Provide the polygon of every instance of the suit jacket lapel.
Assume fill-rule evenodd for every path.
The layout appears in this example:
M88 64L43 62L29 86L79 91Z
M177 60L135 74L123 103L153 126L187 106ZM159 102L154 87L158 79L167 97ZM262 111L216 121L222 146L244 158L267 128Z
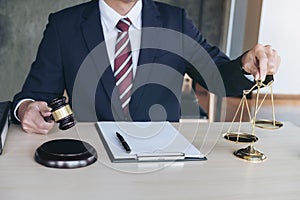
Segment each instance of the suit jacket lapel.
M137 73L137 75L134 81L133 87L133 91L136 91L137 87L144 85L147 81L145 78L146 76L147 80L152 75L150 74L139 74L139 66L149 63L153 63L154 61L155 56L158 50L159 49L144 49L147 45L147 43L152 42L156 43L155 41L158 37L152 33L153 34L149 34L149 31L143 32L143 28L142 30L142 34L140 51L137 70L136 75ZM151 0L143 0L142 17L142 28L153 27L162 27L162 22L160 18L160 13L154 2ZM142 105L140 100L143 95L144 91L144 87L141 87L138 92L134 93L131 100L132 103L130 107L131 107L131 112L133 112L137 109L139 105Z
M121 120L124 116L119 98L117 93L112 94L115 87L115 79L110 65L105 43L101 42L105 42L100 18L100 13L98 4L97 0L90 2L85 10L82 15L84 19L85 19L81 25L83 36L89 50L91 53L95 48L101 47L97 45L101 44L102 48L94 52L105 52L104 55L97 55L93 53L92 56L95 63L95 67L104 67L107 69L100 69L104 71L104 72L100 78L103 87L107 95L108 100L111 101L112 107L113 108L112 112L114 113L115 117L119 117ZM107 62L107 66L100 65Z
M100 18L100 13L97 1L93 1L86 5L87 6L82 15L84 19L81 25L82 32L86 43L90 52L99 44L104 41L104 35L103 35L101 23Z
M162 27L162 22L159 18L160 14L155 4L152 0L143 0L142 17L142 26L143 28L152 27ZM154 61L156 50L154 50L150 52L145 53L145 51L143 51L143 47L147 42L145 41L148 41L148 43L150 39L150 35L146 35L142 33L141 44L141 48L139 60L138 64L141 65L145 63L150 63ZM152 35L151 40L154 40L158 37Z

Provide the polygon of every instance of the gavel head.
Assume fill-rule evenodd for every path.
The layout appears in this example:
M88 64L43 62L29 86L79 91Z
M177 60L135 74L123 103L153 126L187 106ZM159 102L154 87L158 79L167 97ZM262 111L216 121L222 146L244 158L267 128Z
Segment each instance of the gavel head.
M59 129L64 130L66 130L72 127L76 124L75 120L73 116L73 113L70 107L65 101L66 101L66 97L63 96L63 97L56 98L49 102L48 105L51 109L52 117L55 122L59 123Z

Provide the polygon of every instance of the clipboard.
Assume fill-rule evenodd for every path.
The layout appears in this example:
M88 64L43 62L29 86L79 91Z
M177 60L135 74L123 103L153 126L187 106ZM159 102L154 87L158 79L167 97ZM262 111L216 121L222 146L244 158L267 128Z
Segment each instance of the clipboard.
M102 141L111 162L154 162L177 161L202 161L208 159L192 144L176 129L168 122L97 122L97 126L99 131L99 135ZM131 152L129 154L124 148L116 135L116 132L120 133L131 148Z
M0 155L2 154L3 150L7 135L9 126L10 124L10 109L11 103L10 101L6 101L4 102L0 102Z

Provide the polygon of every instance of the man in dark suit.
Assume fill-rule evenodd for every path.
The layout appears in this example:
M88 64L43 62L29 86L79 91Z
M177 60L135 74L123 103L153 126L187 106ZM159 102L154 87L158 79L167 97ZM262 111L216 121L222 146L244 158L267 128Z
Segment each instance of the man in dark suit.
M201 34L187 18L184 10L179 8L149 0L95 0L49 15L49 21L35 61L32 66L21 92L14 97L13 109L15 120L19 120L26 132L47 134L53 126L53 122L45 122L44 118L51 114L46 102L61 95L66 91L76 117L80 121L90 121L103 120L110 121L125 120L142 121L157 120L178 121L180 117L180 95L183 76L186 72L203 86L218 95L235 96L241 95L243 90L252 87L254 82L245 76L251 74L255 80L269 81L278 70L280 59L275 50L268 46L257 45L237 59L232 61L216 47L210 46ZM120 63L117 50L124 51L124 60ZM125 80L130 80L124 90L120 89ZM117 78L119 73L124 70L121 77ZM121 29L127 25L127 30ZM118 26L121 20L123 25Z

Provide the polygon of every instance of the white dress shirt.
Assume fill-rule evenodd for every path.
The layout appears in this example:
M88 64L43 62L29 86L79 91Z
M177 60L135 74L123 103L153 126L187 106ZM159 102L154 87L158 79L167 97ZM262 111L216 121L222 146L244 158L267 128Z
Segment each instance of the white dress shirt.
M133 74L135 77L138 62L139 52L141 40L142 16L142 0L138 0L132 8L127 14L128 15L123 16L118 13L113 9L103 0L99 0L99 5L101 18L102 28L106 45L107 51L112 69L114 72L114 60L115 48L116 40L118 32L116 26L120 19L128 17L133 24L129 27L129 35L131 46L132 52Z

